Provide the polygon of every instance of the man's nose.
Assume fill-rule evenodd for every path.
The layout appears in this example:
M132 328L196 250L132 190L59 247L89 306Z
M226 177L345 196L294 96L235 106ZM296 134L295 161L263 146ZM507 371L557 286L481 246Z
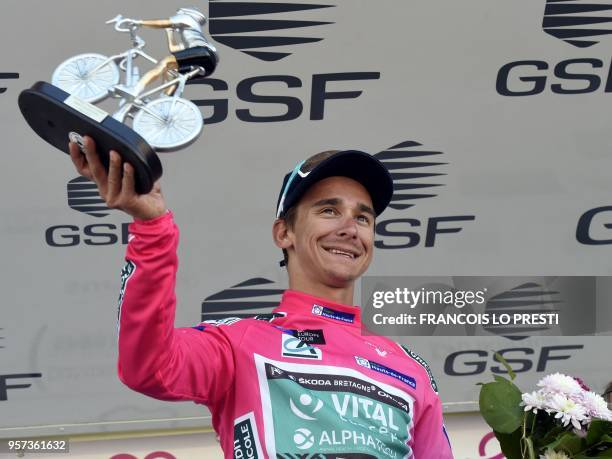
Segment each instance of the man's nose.
M357 236L358 232L357 223L355 219L351 216L345 216L341 221L341 225L337 232L339 236L353 238Z

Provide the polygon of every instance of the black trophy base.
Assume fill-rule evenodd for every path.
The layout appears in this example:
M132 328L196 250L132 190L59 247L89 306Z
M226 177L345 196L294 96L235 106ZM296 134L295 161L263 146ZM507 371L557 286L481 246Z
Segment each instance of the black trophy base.
M121 155L123 160L129 162L135 169L135 188L137 193L146 194L151 190L155 181L161 177L162 173L161 163L153 148L139 135L129 127L101 111L94 106L75 100L66 92L46 82L37 82L29 89L22 91L18 99L19 107L24 117L32 129L43 139L60 150L68 154L69 134L76 138L87 135L95 140L97 152L104 167L108 170L110 150L115 150Z

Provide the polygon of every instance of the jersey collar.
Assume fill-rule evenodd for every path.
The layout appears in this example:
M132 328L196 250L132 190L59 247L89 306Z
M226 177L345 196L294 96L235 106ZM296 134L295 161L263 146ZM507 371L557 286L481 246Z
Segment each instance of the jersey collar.
M361 327L361 308L357 306L347 305L335 302L298 291L289 289L284 292L279 307L273 312L282 311L290 313L322 318L341 325Z

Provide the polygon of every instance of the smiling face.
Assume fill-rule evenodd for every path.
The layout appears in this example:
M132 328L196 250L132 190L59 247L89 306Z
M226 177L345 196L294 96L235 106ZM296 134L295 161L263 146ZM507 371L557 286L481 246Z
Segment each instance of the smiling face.
M294 223L290 227L282 220L275 221L275 238L277 245L287 250L289 257L288 267L290 288L301 290L316 295L322 296L326 289L343 289L350 288L351 300L354 281L366 271L372 259L375 215L370 195L360 183L350 178L337 176L324 179L316 183L306 192L297 205Z

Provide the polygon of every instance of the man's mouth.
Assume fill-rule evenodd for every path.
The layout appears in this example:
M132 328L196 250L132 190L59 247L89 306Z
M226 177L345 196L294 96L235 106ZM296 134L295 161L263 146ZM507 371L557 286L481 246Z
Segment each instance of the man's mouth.
M353 251L331 247L332 248L324 248L327 252L333 254L333 255L342 256L348 259L349 259L353 260L359 256L359 254Z

